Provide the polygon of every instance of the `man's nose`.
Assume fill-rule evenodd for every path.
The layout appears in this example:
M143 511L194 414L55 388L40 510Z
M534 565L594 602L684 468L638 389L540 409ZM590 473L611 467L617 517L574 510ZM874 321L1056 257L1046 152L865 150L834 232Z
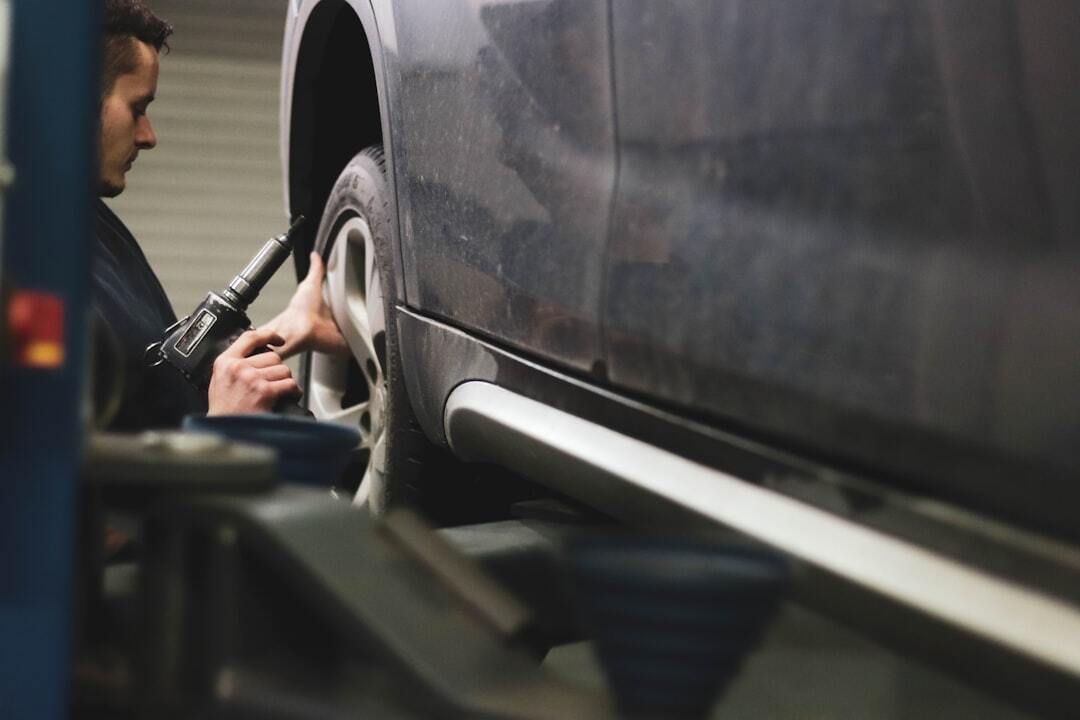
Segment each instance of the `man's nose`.
M140 118L137 126L135 139L137 147L141 149L151 149L155 147L157 143L157 139L151 123L149 117L144 115Z

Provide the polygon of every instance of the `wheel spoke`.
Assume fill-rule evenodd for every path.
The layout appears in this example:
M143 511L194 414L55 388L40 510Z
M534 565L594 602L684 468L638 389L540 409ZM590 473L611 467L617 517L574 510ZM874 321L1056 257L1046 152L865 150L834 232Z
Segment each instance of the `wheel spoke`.
M364 402L345 408L329 412L320 416L320 420L356 427L361 426L361 418L363 414L369 411L369 402ZM364 434L363 428L361 429L362 437Z
M366 360L371 359L378 363L378 358L373 345L373 337L370 327L366 304L359 297L350 297L344 310L343 317L339 319L335 312L335 318L350 350L357 361L363 364Z
M370 463L369 464L354 496L352 502L353 506L364 506L367 502L370 492L372 482L371 479L372 472Z
M385 318L382 309L381 286L372 286L368 279L374 265L372 259L373 249L367 224L357 217L347 223L340 231L331 252L324 292L332 314L345 339L350 350L362 367L369 358L379 362L373 343L374 333L384 330ZM361 263L362 267L352 267Z
M329 396L336 395L339 401L346 389L350 361L346 358L327 355L315 355L317 362L313 365L311 380L317 387ZM332 403L328 403L326 407L332 407Z
M336 237L327 265L327 273L324 285L324 297L338 326L346 337L352 351L362 350L363 342L356 342L359 335L371 333L366 315L362 312L358 313L350 308L352 298L356 293L356 289L350 286L350 244L347 239L348 233L346 228Z
M385 474L386 470L386 443L385 432L379 434L372 451L370 466L375 468L381 473Z

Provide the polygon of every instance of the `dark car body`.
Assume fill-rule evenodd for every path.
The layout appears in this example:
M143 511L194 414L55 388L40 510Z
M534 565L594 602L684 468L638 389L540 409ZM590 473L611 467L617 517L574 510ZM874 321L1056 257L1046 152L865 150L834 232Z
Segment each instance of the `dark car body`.
M399 303L554 369L683 415L1053 534L1077 537L1080 457L1080 256L1080 8L1070 2L862 0L572 0L471 2L292 2L285 54L283 132L291 212L318 215L321 200L347 157L371 141L385 144L396 201Z

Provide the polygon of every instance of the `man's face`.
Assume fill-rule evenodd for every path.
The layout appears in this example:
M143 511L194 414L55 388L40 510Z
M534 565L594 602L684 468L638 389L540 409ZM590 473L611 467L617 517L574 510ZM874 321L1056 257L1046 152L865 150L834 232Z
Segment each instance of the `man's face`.
M111 91L102 101L100 124L100 171L99 194L104 197L115 197L124 190L126 183L125 176L135 160L140 149L151 149L158 143L146 110L156 94L159 67L158 54L150 45L133 39L137 60L135 70L117 77Z

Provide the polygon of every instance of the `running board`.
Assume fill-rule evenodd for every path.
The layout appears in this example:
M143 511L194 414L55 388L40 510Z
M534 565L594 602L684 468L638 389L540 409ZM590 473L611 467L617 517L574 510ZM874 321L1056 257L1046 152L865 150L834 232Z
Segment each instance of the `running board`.
M953 668L993 665L1014 682L1039 686L1006 693L1026 704L1041 693L1051 708L1066 695L1075 702L1080 690L1080 608L1039 592L771 491L486 382L470 381L457 386L446 401L444 417L446 435L455 453L467 461L495 462L625 520L640 521L674 512L703 519L757 539L806 564L815 574L832 580L838 598L869 597L882 601L869 613L891 628L893 636L912 632L908 617L931 620L915 643L935 656L961 650L956 640L970 640L964 657L944 662ZM999 679L968 677L984 690L995 691Z

